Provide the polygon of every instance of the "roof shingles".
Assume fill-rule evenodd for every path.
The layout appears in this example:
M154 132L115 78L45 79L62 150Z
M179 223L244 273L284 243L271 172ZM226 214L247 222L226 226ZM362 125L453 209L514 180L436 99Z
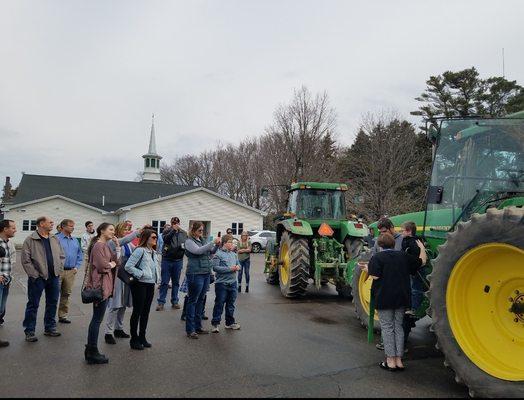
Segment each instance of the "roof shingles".
M13 200L14 205L56 195L60 195L106 211L113 211L126 206L195 189L196 187L153 182L136 182L80 178L64 177L24 174L19 185L16 196Z

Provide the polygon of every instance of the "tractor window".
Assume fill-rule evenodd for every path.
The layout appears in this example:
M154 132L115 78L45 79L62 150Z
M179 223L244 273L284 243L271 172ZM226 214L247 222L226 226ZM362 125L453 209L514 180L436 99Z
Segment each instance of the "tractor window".
M343 192L334 190L309 189L303 190L296 190L291 193L289 204L289 211L294 212L299 219L343 219L345 215L345 209L344 205Z
M436 151L431 181L431 186L439 186L443 188L441 204L429 204L426 219L426 230L440 233L436 236L442 235L460 220L467 221L473 212L482 212L489 206L496 206L507 198L524 196L524 119L504 119L480 120L452 120L443 122L439 144Z

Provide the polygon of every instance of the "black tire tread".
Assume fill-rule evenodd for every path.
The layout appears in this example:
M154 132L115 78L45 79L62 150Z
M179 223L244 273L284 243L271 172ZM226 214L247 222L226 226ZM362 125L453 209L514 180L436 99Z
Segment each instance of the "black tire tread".
M288 241L289 243L290 260L291 264L290 269L290 280L289 285L285 286L280 281L281 292L285 297L292 298L303 297L306 293L308 284L310 263L309 246L307 239L293 235L286 231L282 236L281 242Z
M468 250L479 245L491 242L507 243L524 249L524 209L515 207L509 207L502 210L488 209L486 214L474 214L470 220L459 224L454 232L448 234L446 243L439 247L439 254L433 262L433 272L428 278L430 282L430 288L428 294L431 304L432 328L437 338L436 347L445 355L445 365L454 370L456 382L465 384L469 389L470 397L499 397L520 398L524 397L524 382L512 382L499 379L492 376L483 371L474 364L462 350L453 335L447 315L446 296L447 283L454 266L460 257Z

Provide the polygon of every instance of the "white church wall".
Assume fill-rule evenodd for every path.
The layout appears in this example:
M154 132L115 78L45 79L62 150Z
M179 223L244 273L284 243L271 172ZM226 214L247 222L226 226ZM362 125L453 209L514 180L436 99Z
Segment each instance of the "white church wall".
M58 198L48 200L10 209L11 210L5 213L5 218L15 221L17 228L17 233L13 239L14 245L21 245L26 237L30 235L33 231L23 231L23 220L35 220L41 216L48 216L53 219L55 228L64 219L72 219L75 223L75 230L72 235L79 238L85 231L84 223L89 220L94 222L95 227L104 222L116 223L116 217L111 215L102 215L102 213L80 205ZM57 233L55 229L52 233Z
M261 214L208 193L201 191L198 191L182 195L169 199L133 208L125 214L125 219L122 215L120 220L128 219L132 221L134 226L141 226L145 224L150 224L155 220L169 222L171 217L178 216L181 221L181 225L184 230L188 230L189 226L189 221L193 220L206 221L210 221L210 233L215 237L220 230L223 234L227 228L232 226L232 222L243 223L244 230L262 229L263 225L263 218Z

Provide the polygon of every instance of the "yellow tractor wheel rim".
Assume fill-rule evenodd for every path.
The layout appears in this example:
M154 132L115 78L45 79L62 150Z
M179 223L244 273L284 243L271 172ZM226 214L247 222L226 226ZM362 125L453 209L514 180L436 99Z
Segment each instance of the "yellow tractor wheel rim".
M359 287L359 296L360 302L365 312L369 317L370 311L371 289L373 280L366 272L362 271L360 274L358 283ZM374 320L378 322L378 313L375 309Z
M287 243L283 243L281 247L281 257L280 276L282 284L287 285L289 281L290 271L290 270L289 248Z
M514 246L500 243L490 243L475 247L463 255L455 265L448 281L446 296L446 303L448 316L453 335L463 351L475 365L487 373L497 378L510 381L524 381L524 315L516 313L513 303L524 303L524 251Z

